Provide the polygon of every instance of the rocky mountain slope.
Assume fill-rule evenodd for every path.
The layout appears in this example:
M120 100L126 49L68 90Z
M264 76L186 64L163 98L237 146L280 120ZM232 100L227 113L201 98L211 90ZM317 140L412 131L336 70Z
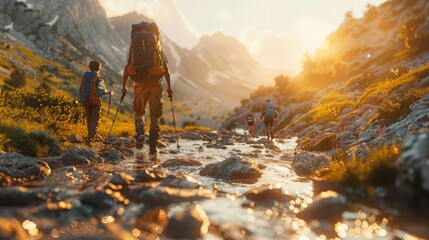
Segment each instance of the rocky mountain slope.
M128 52L130 25L148 18L132 13L108 20L104 10L97 0L63 0L59 1L43 0L5 0L0 3L0 29L5 29L7 35L18 40L35 53L48 59L60 62L78 72L83 72L89 59L101 59L105 68L103 75L107 78L115 81L110 84L115 88L120 88L120 75ZM184 101L184 105L191 113L180 120L216 127L220 124L215 118L219 115L224 115L234 107L238 105L239 100L247 95L263 82L273 78L279 71L272 71L266 69L253 59L242 44L233 38L225 36L221 33L217 33L211 36L202 37L197 45L192 49L185 49L180 47L164 35L163 39L165 51L168 55L173 76L173 83L177 100ZM196 111L191 109L202 109Z
M218 120L212 119L218 115L223 115L237 105L240 99L246 96L264 81L271 79L280 72L277 70L268 70L263 67L252 57L244 46L234 38L223 35L220 31L210 36L203 36L195 47L189 50L179 46L169 39L164 34L162 37L164 49L168 57L173 79L173 86L180 100L188 103L195 111L193 115L198 116L197 122L201 124L217 127ZM130 42L130 36L131 24L149 19L144 16L134 12L123 16L111 18L110 21L118 35L122 37L122 41L126 42Z
M423 127L429 127L427 100L429 96L428 82L429 68L429 49L427 43L429 39L429 2L422 0L404 1L394 0L386 2L378 7L369 6L363 18L356 19L348 12L344 21L326 40L327 50L318 50L313 58L307 58L302 73L286 86L277 86L262 88L251 94L251 99L242 100L242 104L222 126L229 129L244 126L245 114L251 110L259 112L265 98L273 99L280 110L280 116L276 124L277 134L294 135L301 137L302 146L311 150L330 150L337 147L361 149L362 145L378 145L386 141L391 142Z

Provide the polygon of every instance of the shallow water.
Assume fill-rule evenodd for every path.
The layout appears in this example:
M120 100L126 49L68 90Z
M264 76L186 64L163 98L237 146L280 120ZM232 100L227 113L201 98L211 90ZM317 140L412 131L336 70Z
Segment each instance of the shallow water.
M190 203L173 204L156 210L157 216L164 214L170 216L185 206L197 203L204 209L212 225L216 225L234 239L330 239L325 235L334 234L343 239L416 239L395 222L391 222L401 214L393 208L388 211L375 209L359 204L354 204L352 210L342 213L343 220L332 226L326 226L322 223L315 221L308 223L295 217L296 213L312 203L313 192L312 181L297 176L291 169L293 154L296 147L296 139L274 140L275 145L281 150L277 152L264 148L263 144L257 145L242 143L227 146L227 149L204 148L204 152L198 149L207 142L201 141L180 140L181 147L179 153L171 153L177 150L175 143L162 150L155 168L170 158L191 157L200 160L205 164L221 161L233 154L254 154L249 160L265 165L264 173L257 183L250 184L240 183L228 183L218 179L199 176L200 167L178 167L164 169L166 174L187 173L199 181L208 189L216 185L227 194L223 197ZM115 223L130 236L146 240L147 236L141 234L147 210L145 204L131 203L115 207L113 212L87 212L89 213L60 211L43 214L38 211L45 206L19 207L0 207L3 216L14 217L21 222L33 239L53 239L65 236L109 236L112 231L103 227L109 223ZM153 165L144 151L136 153L143 158L132 157L117 164L102 163L89 166L63 167L54 169L51 175L41 182L31 183L26 186L36 189L55 190L61 197L53 197L52 201L68 199L84 191L94 191L103 187L110 179L113 173L124 172L132 175L145 168ZM297 197L288 204L260 205L254 207L241 196L244 192L265 184L278 184L288 193ZM417 222L412 226L419 227L419 233L428 233L424 230L428 222ZM222 239L218 236L209 232L203 239ZM163 231L154 225L155 236ZM408 217L413 220L414 215Z

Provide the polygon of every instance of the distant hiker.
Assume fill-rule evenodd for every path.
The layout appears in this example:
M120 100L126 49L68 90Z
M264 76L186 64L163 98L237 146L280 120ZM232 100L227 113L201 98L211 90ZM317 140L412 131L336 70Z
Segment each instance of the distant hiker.
M82 79L79 90L79 101L84 107L87 120L87 125L88 137L86 141L86 144L91 147L94 141L95 137L98 127L101 115L101 97L104 95L113 95L113 91L107 91L105 85L104 80L100 77L101 63L98 61L91 61L89 64L89 71L85 72Z
M247 116L247 123L249 134L252 137L254 137L254 117L253 113L250 112Z
M137 135L137 140L136 149L142 149L145 138L145 123L144 119L146 111L145 108L149 104L150 118L149 145L150 151L150 155L155 155L159 152L157 148L160 132L160 120L162 113L163 103L161 99L163 90L162 85L162 77L165 77L167 84L167 92L170 99L173 93L170 82L170 74L167 57L162 49L159 27L154 22L142 22L141 23L132 25L130 50L127 63L124 69L123 79L122 94L126 94L128 91L126 84L129 76L133 81L134 90L133 109L135 113L135 128Z
M261 115L261 120L264 119L264 121L266 129L267 139L270 140L270 135L271 137L271 141L273 138L273 131L272 127L273 127L274 120L277 116L277 112L275 108L274 103L271 102L270 99L267 99Z

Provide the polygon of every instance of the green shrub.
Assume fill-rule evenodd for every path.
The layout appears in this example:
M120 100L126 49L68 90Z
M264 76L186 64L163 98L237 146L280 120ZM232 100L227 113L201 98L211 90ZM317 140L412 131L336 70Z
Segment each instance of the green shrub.
M368 149L368 155L365 159L359 160L355 155L349 156L343 151L338 152L336 156L332 158L330 164L325 168L316 172L314 176L332 182L339 183L345 186L356 188L362 186L381 186L394 184L397 176L397 172L395 165L396 160L399 155L399 150L396 146L388 147L385 145L379 148L374 148Z
M412 88L407 91L403 94L399 95L397 94L390 96L383 100L383 101L377 109L377 113L376 119L385 119L390 124L395 122L402 116L408 115L411 111L411 105L429 93L429 88L420 89Z
M358 108L367 103L373 104L377 104L381 103L386 96L390 95L391 92L394 91L403 86L411 84L429 75L429 64L424 66L420 67L398 77L393 79L387 79L383 81L377 82L372 85L366 89L365 93L359 98L353 106L354 109Z
M5 145L8 144L11 140L7 137L8 136L2 133L0 133L0 151L4 151L5 149Z

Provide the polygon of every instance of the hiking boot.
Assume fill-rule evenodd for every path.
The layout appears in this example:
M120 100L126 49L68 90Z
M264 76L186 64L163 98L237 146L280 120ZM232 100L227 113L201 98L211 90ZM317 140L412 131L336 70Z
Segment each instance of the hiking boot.
M271 140L273 140L274 139L273 132L271 132Z
M145 140L145 136L144 134L140 134L139 136L138 134L136 141L137 141L136 144L136 148L139 149L143 149L144 142Z

